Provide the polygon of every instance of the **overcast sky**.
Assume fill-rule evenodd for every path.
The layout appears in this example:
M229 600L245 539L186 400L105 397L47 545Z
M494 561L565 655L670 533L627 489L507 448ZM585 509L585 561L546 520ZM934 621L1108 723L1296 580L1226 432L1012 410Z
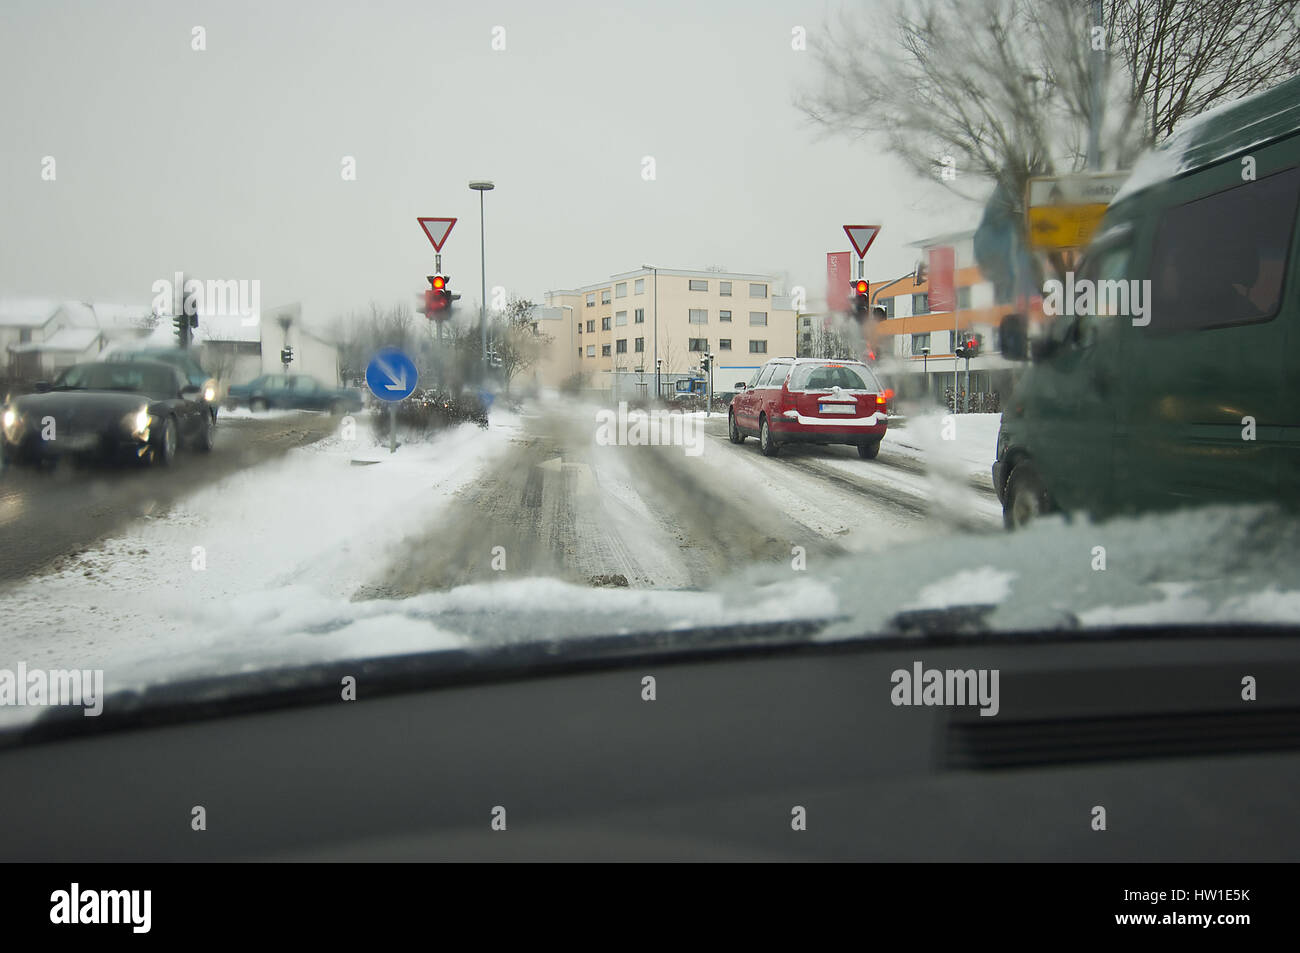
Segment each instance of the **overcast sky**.
M587 284L640 265L785 273L817 300L824 294L825 252L850 248L840 227L848 222L884 225L867 259L870 278L893 277L911 268L917 254L904 243L974 222L978 211L903 170L876 142L819 135L792 103L818 76L814 53L791 50L792 28L803 25L811 38L831 24L841 4L821 2L417 2L85 2L6 0L0 43L3 252L0 256L0 294L148 302L152 282L179 269L202 278L261 279L263 307L301 300L307 320L318 323L367 302L414 301L434 263L416 216L459 216L442 261L466 304L477 299L480 276L477 196L466 183L482 176L498 185L487 197L487 283L540 301L545 290ZM194 26L206 28L206 52L190 49ZM57 161L55 182L40 179L45 155ZM344 156L356 157L356 182L341 177ZM655 158L657 179L642 179L644 156ZM856 16L876 16L876 3L855 3ZM506 50L491 49L497 26L504 27Z

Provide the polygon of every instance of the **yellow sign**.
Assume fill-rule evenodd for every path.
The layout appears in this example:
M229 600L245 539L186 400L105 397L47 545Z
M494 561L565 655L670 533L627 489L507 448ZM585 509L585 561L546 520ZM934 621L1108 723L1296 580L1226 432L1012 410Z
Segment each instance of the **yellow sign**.
M1127 173L1107 173L1103 174L1034 178L1029 181L1027 192L1027 233L1030 247L1035 250L1055 250L1085 247L1100 223L1111 200L1128 177Z

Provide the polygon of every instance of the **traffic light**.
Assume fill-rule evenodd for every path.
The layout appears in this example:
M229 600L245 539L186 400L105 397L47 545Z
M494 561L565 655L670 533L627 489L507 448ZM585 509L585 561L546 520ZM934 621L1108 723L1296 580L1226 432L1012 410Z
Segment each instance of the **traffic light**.
M702 372L707 375L710 369L712 359L712 355L710 353L706 353L701 356L700 363Z
M980 350L981 343L976 336L967 336L959 341L955 351L957 357L969 359L977 356Z
M437 274L426 276L431 288L425 292L425 316L431 320L442 321L447 317L452 305L453 296L448 286L449 280L448 276Z
M174 317L173 322L179 346L184 348L189 346L191 327L189 317L182 314Z
M851 284L852 302L852 309L855 319L861 322L868 314L870 307L869 282L865 279L859 278Z
M282 349L280 355L281 363L286 366L293 362L293 347L287 346Z

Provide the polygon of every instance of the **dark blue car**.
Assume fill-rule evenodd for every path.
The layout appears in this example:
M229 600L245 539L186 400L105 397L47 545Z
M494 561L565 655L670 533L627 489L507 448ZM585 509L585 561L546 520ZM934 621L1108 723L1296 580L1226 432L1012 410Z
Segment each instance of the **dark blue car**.
M253 411L284 409L328 411L337 415L362 410L363 403L360 391L325 386L308 374L265 374L246 384L232 386L227 390L226 401L228 407L248 406Z

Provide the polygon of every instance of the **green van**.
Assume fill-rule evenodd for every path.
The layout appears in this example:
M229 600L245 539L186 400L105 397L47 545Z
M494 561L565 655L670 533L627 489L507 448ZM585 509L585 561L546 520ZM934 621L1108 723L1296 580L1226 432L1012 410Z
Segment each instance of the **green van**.
M1046 334L1033 344L1033 359L1004 408L992 476L1009 529L1050 510L1081 511L1097 517L1214 502L1276 501L1292 505L1300 499L1300 246L1296 239L1300 184L1300 80L1298 76L1269 90L1198 116L1137 163L1127 183L1113 201L1079 266L1054 301Z

